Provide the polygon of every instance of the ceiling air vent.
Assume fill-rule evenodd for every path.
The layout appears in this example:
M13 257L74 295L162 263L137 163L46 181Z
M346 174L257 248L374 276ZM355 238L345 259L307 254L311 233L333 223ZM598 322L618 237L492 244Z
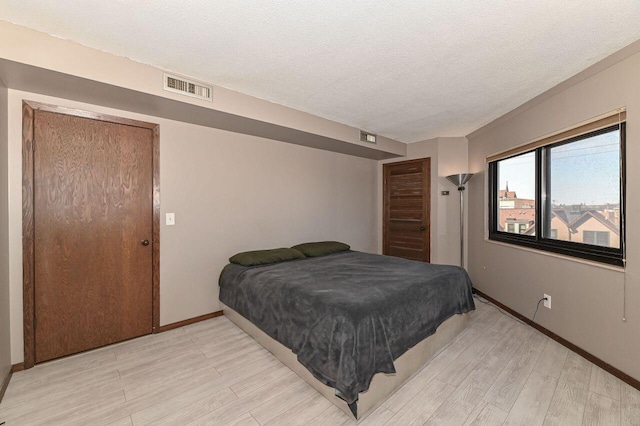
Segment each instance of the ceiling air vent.
M360 139L361 141L371 143L376 144L376 140L377 138L375 134L369 133L361 130L360 133Z
M211 86L198 82L173 75L168 74L164 74L164 89L168 91L177 93L205 100L212 101L212 86Z

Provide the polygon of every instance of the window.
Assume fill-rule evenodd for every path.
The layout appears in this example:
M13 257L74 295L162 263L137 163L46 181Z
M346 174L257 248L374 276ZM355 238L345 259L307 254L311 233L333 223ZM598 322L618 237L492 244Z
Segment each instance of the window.
M499 185L493 190L498 202L498 228L510 233L524 233L530 222L535 222L535 152L529 152L497 162L496 169Z
M622 266L624 234L624 161L625 122L616 123L605 127L535 146L524 153L515 153L506 158L489 160L490 208L489 239L506 242Z
M588 244L603 246L610 246L610 231L589 231L585 230L583 233L583 243Z
M568 230L558 239L602 246L602 240L595 240L591 231L587 240L584 230L612 227L611 232L619 232L619 223L610 220L607 212L620 210L620 133L617 128L615 130L594 134L575 141L561 142L545 148L548 175L547 184L547 208L550 212L545 219L545 237L552 238L550 228L560 227L560 222L564 222ZM608 239L606 246L620 248L620 238Z

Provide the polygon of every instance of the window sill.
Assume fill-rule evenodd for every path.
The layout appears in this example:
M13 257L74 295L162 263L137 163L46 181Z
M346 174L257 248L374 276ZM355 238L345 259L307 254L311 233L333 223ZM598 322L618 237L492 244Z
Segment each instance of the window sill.
M609 270L617 272L624 273L625 271L624 267L589 260L547 251L515 244L511 244L499 241L488 239L490 238L485 237L484 242L521 250L560 259L574 262Z

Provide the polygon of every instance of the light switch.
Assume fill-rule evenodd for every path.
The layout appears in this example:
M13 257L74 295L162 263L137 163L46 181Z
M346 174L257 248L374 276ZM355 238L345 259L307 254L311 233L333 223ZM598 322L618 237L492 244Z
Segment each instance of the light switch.
M170 226L175 225L175 213L166 213L166 225Z

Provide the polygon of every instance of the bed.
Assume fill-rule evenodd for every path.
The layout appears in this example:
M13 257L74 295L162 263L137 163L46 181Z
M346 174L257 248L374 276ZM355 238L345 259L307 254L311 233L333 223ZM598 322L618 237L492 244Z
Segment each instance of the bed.
M450 342L464 327L467 313L475 308L471 292L471 283L465 270L456 266L436 265L348 250L327 255L256 266L226 265L220 277L220 297L225 315L233 321L340 408L358 418L363 417L385 399L414 374L440 349Z

